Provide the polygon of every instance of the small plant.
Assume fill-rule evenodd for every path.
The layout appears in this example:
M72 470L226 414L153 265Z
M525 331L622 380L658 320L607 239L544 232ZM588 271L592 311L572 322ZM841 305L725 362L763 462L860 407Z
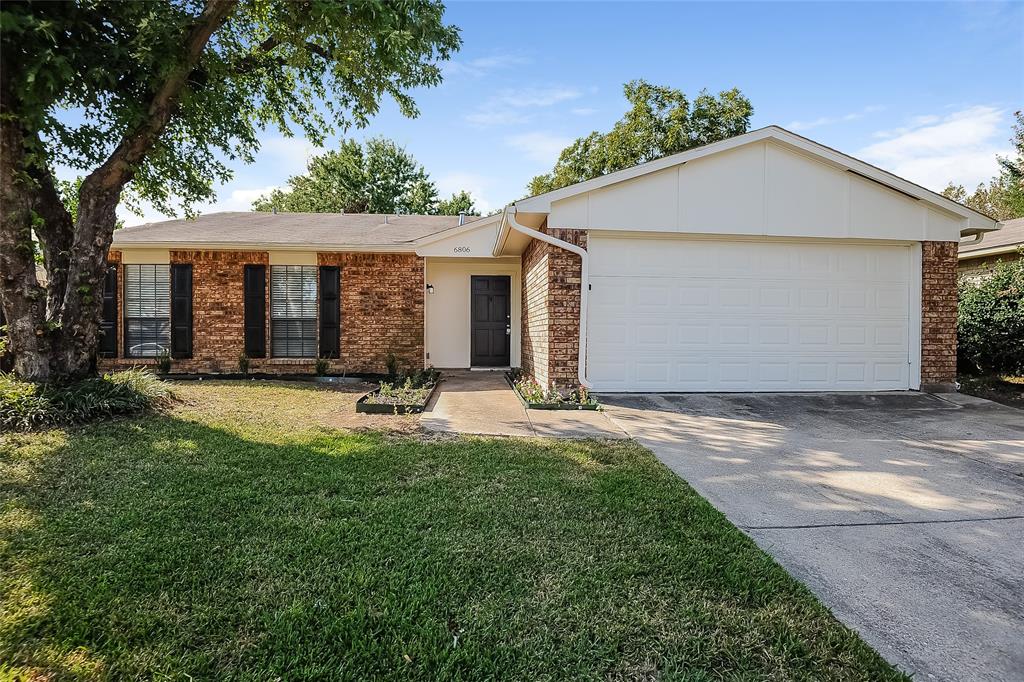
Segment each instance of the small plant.
M315 365L315 372L317 376L324 376L328 373L329 369L329 362L327 358L317 358Z
M157 355L156 362L157 371L161 374L168 374L171 369L171 357L168 351L165 350Z
M589 392L587 388L582 385L569 391L564 392L558 389L557 383L553 383L551 388L546 389L531 378L523 374L521 370L512 374L513 378L513 387L526 402L532 405L557 405L561 404L581 406L588 405L596 405L597 401Z
M385 359L385 365L388 378L393 381L398 377L398 357L392 352L388 352Z
M240 353L238 360L238 368L240 373L244 375L248 375L250 367L250 359L245 352Z
M0 430L21 430L89 421L95 419L125 414L134 414L169 401L174 397L168 384L147 369L134 369L83 380L66 386L59 386L21 381L9 374L0 374Z

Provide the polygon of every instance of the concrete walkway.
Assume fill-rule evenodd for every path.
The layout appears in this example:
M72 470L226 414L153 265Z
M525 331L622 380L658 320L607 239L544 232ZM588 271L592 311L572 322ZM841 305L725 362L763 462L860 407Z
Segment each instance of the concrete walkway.
M626 434L601 411L528 410L523 407L500 371L444 370L442 383L432 402L420 417L422 425L432 431L482 435L564 438L627 438Z
M858 395L817 395L721 394L603 396L610 417L696 489L808 587L840 618L889 660L919 680L1024 681L1024 411L961 395L937 397L918 393Z

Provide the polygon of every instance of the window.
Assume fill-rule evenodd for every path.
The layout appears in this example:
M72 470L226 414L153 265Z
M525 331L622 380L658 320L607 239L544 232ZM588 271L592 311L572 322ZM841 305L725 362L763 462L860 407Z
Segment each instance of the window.
M126 357L154 357L170 352L170 265L124 265L124 304Z
M271 352L273 357L315 358L317 354L317 281L318 269L314 266L289 266L271 266Z

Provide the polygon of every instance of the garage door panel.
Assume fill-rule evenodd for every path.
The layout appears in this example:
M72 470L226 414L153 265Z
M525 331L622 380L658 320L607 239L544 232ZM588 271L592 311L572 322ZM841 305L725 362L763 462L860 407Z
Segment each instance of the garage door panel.
M696 391L729 390L901 390L909 387L909 247L891 246L713 241L610 239L592 235L590 248L598 265L591 277L588 373L597 390ZM702 253L701 266L685 270L679 264L694 261L673 255ZM731 274L707 267L708 262L748 264L747 268L730 268ZM662 273L653 273L642 258L656 254Z

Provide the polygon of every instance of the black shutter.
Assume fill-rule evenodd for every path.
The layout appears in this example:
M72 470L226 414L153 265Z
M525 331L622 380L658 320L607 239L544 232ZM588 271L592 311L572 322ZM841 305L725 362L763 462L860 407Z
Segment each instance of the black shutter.
M338 267L332 266L321 266L319 270L320 280L320 322L319 345L319 358L340 358L340 271Z
M265 342L266 292L266 265L246 265L244 271L244 328L245 352L248 358L263 358L266 354Z
M118 270L117 265L110 265L106 271L104 281L102 309L102 319L100 327L101 334L99 344L99 356L105 358L115 358L117 354Z
M192 358L193 321L192 298L192 264L176 264L171 266L171 357L176 358Z

